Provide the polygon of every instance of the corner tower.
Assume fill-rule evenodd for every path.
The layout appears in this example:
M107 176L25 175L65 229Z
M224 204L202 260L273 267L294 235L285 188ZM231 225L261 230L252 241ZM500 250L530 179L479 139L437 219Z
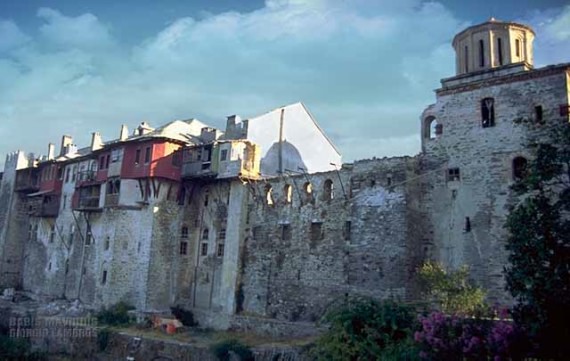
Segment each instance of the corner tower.
M452 43L456 54L456 75L458 75L515 64L523 63L531 69L533 66L533 52L532 45L535 35L533 30L528 26L512 22L504 22L491 18L486 22L478 25L472 26L462 31L455 36Z
M533 68L532 42L535 34L530 27L512 22L504 22L491 19L485 23L467 28L456 35L452 44L456 53L456 75L441 80L441 87L435 90L436 102L425 109L421 116L422 144L422 167L424 187L423 204L426 214L424 249L428 256L452 269L467 265L470 269L471 277L488 291L489 301L510 302L510 297L505 291L503 269L509 257L503 245L508 235L504 227L511 206L519 201L510 187L525 174L525 167L533 158L532 144L537 140L547 142L551 129L567 124L569 120L570 63Z

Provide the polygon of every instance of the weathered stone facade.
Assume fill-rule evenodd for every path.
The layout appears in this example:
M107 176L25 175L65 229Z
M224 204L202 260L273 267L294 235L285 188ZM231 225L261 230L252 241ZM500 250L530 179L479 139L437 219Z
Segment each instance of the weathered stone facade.
M422 152L418 156L363 160L339 166L337 170L316 173L300 166L308 164L313 169L332 169L336 163L318 164L316 155L306 164L302 156L310 151L308 144L287 143L283 135L294 130L282 126L295 123L301 133L306 119L310 132L327 150L326 159L337 157L336 151L302 105L289 106L301 116L288 123L283 121L284 111L270 111L271 127L229 119L225 137L195 120L175 126L195 133L182 150L191 155L180 171L149 159L149 173L141 177L145 147L135 149L151 132L146 124L135 138L129 138L121 132L121 138L75 158L56 159L52 174L61 168L58 216L45 212L46 191L17 192L16 173L28 164L23 154L9 156L0 189L1 285L22 287L40 297L77 299L97 307L124 300L144 311L163 311L176 304L193 310L200 323L217 327L252 328L259 320L271 319L278 328L288 329L289 322L312 322L319 318L331 303L355 293L376 298L418 299L415 271L425 259L437 259L450 268L469 265L473 279L489 291L489 300L509 303L502 274L506 260L504 223L510 206L518 202L509 189L526 161L532 157L531 141L546 140L551 127L568 126L570 95L570 63L533 70L530 36L525 61L518 64L514 55L502 66L495 54L491 65L475 71L459 66L457 76L443 80L435 102L421 116ZM162 135L152 145L170 165L183 141ZM271 150L263 158L252 140L239 139L250 131L262 137L270 133ZM97 162L106 175L76 181L77 170L96 172ZM487 27L469 29L480 35ZM489 28L499 31L496 20Z

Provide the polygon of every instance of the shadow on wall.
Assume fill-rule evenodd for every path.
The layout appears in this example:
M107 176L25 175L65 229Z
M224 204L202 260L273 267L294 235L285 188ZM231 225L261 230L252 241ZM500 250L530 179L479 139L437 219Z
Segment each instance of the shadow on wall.
M288 169L294 171L298 171L299 166L307 171L307 168L300 153L294 145L284 140L281 145L282 153L283 170ZM274 142L265 155L261 160L261 173L264 175L275 175L279 173L279 156L280 146L279 142Z

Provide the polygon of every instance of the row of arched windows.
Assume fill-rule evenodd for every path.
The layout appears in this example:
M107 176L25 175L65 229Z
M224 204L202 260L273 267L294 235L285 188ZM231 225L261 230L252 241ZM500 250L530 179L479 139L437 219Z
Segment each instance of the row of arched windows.
M323 183L323 195L322 199L326 201L331 201L334 197L334 186L332 180L328 179ZM290 184L285 184L283 187L284 202L287 204L292 204L293 196L293 186ZM264 192L265 202L268 205L274 205L275 201L273 195L273 188L270 184L266 184ZM302 188L306 199L313 199L313 185L309 182L305 182Z

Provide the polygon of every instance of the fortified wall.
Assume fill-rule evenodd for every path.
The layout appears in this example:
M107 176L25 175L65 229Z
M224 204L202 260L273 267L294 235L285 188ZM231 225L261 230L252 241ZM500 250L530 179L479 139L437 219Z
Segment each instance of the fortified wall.
M511 302L504 288L503 268L507 261L504 223L511 207L519 201L510 187L525 175L536 141L549 142L552 130L568 125L570 118L570 63L534 69L532 62L532 29L523 25L492 20L459 33L453 42L456 53L456 75L442 80L435 103L427 107L420 117L422 152L417 156L363 160L341 165L340 154L302 103L288 105L251 119L228 116L226 134L194 119L172 122L156 129L143 121L130 136L123 125L118 138L105 142L94 132L90 147L78 149L69 136L63 136L59 156L51 143L46 157L28 160L21 152L9 155L0 185L0 286L22 288L41 301L57 298L77 299L96 308L125 300L145 312L162 312L175 305L192 310L203 325L221 328L238 327L258 317L286 331L292 322L305 328L320 317L333 302L354 294L413 301L419 297L416 268L426 260L440 261L451 270L467 264L472 280L487 290L489 302Z

